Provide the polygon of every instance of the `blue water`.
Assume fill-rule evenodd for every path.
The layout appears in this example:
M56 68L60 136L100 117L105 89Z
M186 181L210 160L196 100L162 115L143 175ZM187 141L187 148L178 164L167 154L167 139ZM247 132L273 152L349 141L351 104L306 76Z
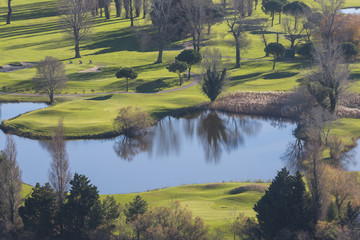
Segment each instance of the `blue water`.
M80 140L67 142L67 147L72 173L77 172L86 175L102 194L139 192L154 189L186 184L228 181L239 181L260 179L265 180L272 179L285 164L280 158L283 154L289 142L293 140L292 132L294 128L293 123L286 123L279 125L270 120L237 115L232 116L213 112L204 112L187 118L177 119L168 117L159 122L144 138L137 140L130 140L123 137L107 140ZM47 182L50 155L47 149L48 142L28 139L14 136L18 152L17 160L22 171L22 178L24 182L33 185L37 182L43 183ZM8 119L24 112L46 107L43 103L23 103L17 104L7 103L1 105L1 119ZM0 148L4 148L5 142L5 136L1 131L0 136Z
M347 9L343 9L338 12L340 12L344 14L360 14L360 8L345 8Z

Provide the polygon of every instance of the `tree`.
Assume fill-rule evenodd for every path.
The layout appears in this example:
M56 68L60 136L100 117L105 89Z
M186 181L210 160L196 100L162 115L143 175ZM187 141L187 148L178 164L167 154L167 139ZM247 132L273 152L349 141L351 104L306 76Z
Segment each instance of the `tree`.
M59 0L59 13L61 21L61 25L64 31L74 40L75 44L75 58L81 58L80 51L80 46L79 48L80 43L88 34L92 25L92 20L91 11L92 5L90 0Z
M291 20L289 19L284 20L282 26L283 27L285 34L286 32L285 38L290 41L291 45L290 46L291 49L295 49L296 47L305 37L302 33L306 30L305 29L304 27L298 28L300 27L293 28L293 25ZM298 42L295 44L296 40Z
M120 17L121 16L122 8L122 0L115 0L116 13L116 17Z
M139 17L141 12L141 10L142 0L134 0L134 1L135 17Z
M275 13L281 13L281 12L283 8L283 3L281 1L277 0L269 0L271 1L265 0L267 1L263 1L262 9L265 14L270 14L271 18L272 18L272 22L271 26L273 27L274 17L275 17Z
M183 0L181 1L182 5L182 9L184 10L190 31L193 40L193 44L194 50L195 50L199 52L200 50L200 43L202 38L202 34L204 26L206 23L206 14L207 6L208 6L213 2L210 0Z
M203 80L202 85L202 89L203 93L207 95L211 102L215 101L222 91L225 85L227 74L226 68L223 68L221 61L222 57L218 49L206 49L204 53L204 59L202 64L203 72L202 76Z
M129 6L128 4L129 8L129 10L128 10L130 15L131 27L130 25L131 29L134 25L134 10L135 10L133 2L135 0L129 0Z
M178 3L172 0L151 0L151 11L150 15L152 24L155 29L156 34L154 36L156 43L158 47L158 55L157 59L155 63L162 63L163 53L166 44L171 38L176 31L177 33L176 29L179 23L179 20L174 20L174 16L176 16L178 7L177 6Z
M102 224L102 220L101 203L99 199L98 191L96 186L92 185L86 176L75 173L73 178L70 182L71 186L70 193L67 197L67 201L65 203L63 207L62 216L64 220L64 230L62 234L65 239L87 239L89 234Z
M125 18L127 19L129 18L130 6L130 0L122 0L123 2L124 7L125 11Z
M109 0L104 0L104 7L105 17L106 19L110 19L111 5L111 1Z
M241 67L240 60L241 59L240 52L241 49L246 47L248 44L245 33L245 25L249 22L244 20L244 16L242 13L242 1L234 0L232 0L232 7L235 13L226 17L226 23L229 29L230 34L234 37L236 52L236 63L235 68L239 68Z
M185 49L187 50L183 50L175 59L178 61L185 62L188 64L188 79L190 79L191 69L192 65L196 64L201 62L202 58L200 53L195 50L189 49Z
M294 29L296 29L299 18L300 18L311 11L310 7L304 3L299 1L295 1L287 4L283 7L283 12L286 14L292 15L293 16L295 21L294 25Z
M314 68L310 71L305 74L302 84L307 90L316 100L321 106L333 113L334 113L340 96L345 89L348 82L349 74L349 70L343 65L344 59L341 49L337 46L331 44L325 47L323 46L319 46L315 47L313 52L314 62Z
M128 92L128 80L131 79L135 79L139 76L138 75L132 68L128 68L126 67L121 69L116 73L116 77L119 78L126 78L126 92Z
M0 163L0 206L2 207L3 211L0 217L0 220L3 219L5 227L5 233L14 233L19 225L19 221L18 210L22 202L21 195L22 184L21 177L21 172L17 163L16 158L17 154L15 142L12 136L7 135L3 158Z
M64 88L67 80L66 75L64 64L60 61L55 58L47 56L44 60L40 61L37 67L37 73L33 81L35 85L35 88L46 92L49 97L51 105L54 101L54 95L55 91Z
M134 109L130 106L120 109L118 116L115 118L114 122L114 126L116 130L117 131L122 134L123 134L128 137L137 137L141 136L145 132L146 128L150 126L150 119L149 115L145 112L143 112L138 108Z
M342 217L342 207L344 203L349 202L351 198L355 199L359 196L359 192L357 188L357 176L351 173L345 172L339 169L332 168L328 166L325 168L326 174L326 178L327 188L329 192L335 200L335 205L337 209L337 212L340 218Z
M137 217L139 215L143 215L148 209L148 205L146 201L142 199L138 194L133 200L133 201L128 204L125 205L125 210L126 222L130 222L134 221Z
M53 239L56 234L56 217L58 208L57 203L56 194L50 186L48 182L42 187L38 182L32 190L31 196L26 199L24 206L19 208L19 213L22 219L24 225L24 229L32 233L36 239Z
M183 81L182 77L182 73L184 73L187 69L187 63L179 61L174 61L176 62L171 63L167 68L169 72L172 72L178 74L180 83L180 87L182 85Z
M146 18L149 5L148 0L143 0L143 18L145 19Z
M52 158L52 161L50 165L49 174L49 180L51 185L56 192L56 196L58 203L59 208L61 208L64 202L71 178L71 176L68 157L66 149L66 143L64 135L64 128L62 119L59 120L57 128L53 131L52 136L52 140L50 144L50 150Z
M6 1L8 2L8 10L6 24L10 24L11 22L12 9L11 4L11 0Z
M273 180L265 194L256 204L254 207L259 224L265 239L273 239L280 234L280 232L286 229L294 233L301 231L305 231L312 232L314 228L314 224L312 221L311 204L310 197L306 191L305 183L303 182L301 173L297 172L295 176L291 176L287 170L284 167Z
M285 51L285 49L283 45L275 42L276 43L269 43L267 47L265 48L265 52L270 54L274 56L273 63L273 70L275 70L275 68L276 60L280 58L284 55Z
M359 51L358 47L354 44L350 42L345 42L341 44L340 47L343 53L345 58L348 63L352 60L356 58L356 57L359 53Z
M298 46L297 50L297 54L301 56L302 56L307 59L311 59L312 58L312 54L314 50L314 46L313 42L309 42L302 44Z

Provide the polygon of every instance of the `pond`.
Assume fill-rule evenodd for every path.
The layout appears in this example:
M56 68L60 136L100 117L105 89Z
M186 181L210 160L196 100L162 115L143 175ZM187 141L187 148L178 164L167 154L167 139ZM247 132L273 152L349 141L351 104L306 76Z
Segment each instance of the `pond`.
M86 175L102 194L140 192L160 188L189 184L227 181L264 180L272 179L285 164L281 159L289 142L293 140L292 132L295 125L289 122L277 122L270 120L239 115L230 115L209 111L178 119L166 117L153 127L145 137L137 139L128 139L122 136L107 140L79 140L66 142L72 173L77 172ZM51 159L48 149L49 143L45 141L32 140L20 137L14 136L18 152L17 159L22 172L23 181L32 185L39 181L42 185L47 181L49 165ZM7 103L1 105L1 119L7 119L35 109L46 107L46 104L32 103ZM0 132L0 148L3 149L5 144L5 134Z
M347 14L360 14L360 7L356 8L346 8L339 11L340 13Z

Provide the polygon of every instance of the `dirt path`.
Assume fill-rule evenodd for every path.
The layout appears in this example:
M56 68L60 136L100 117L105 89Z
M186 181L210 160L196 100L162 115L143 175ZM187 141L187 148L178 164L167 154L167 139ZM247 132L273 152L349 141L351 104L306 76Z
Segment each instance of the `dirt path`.
M83 73L96 72L100 72L102 71L98 68L105 67L105 65L97 65L99 66L95 66L91 68L84 70L78 71L78 73Z
M193 73L191 73L192 77L193 77L193 81L190 83L177 88L162 91L151 93L147 93L127 92L116 91L110 92L106 92L87 94L56 94L53 96L58 97L65 97L84 96L92 96L110 94L156 94L173 92L178 91L185 89L190 88L200 83L201 82L201 78L200 76ZM47 95L45 94L36 94L20 93L0 92L0 94L6 94L20 96L39 97L47 97Z
M5 65L0 69L0 72L13 72L19 70L26 69L36 65L38 63L30 62L21 62L22 66Z

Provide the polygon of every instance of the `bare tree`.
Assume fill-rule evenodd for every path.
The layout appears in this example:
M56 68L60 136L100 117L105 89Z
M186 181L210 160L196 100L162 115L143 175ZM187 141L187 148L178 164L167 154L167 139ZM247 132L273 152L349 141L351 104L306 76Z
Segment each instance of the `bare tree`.
M343 0L316 0L319 2L321 10L321 22L318 26L318 31L323 41L326 45L327 48L329 49L334 42L335 32L339 30L341 27L343 23L339 20L338 16L340 15L339 10L340 10L344 7L345 1Z
M55 58L47 56L44 60L40 61L37 67L37 73L33 81L37 89L42 90L46 92L50 99L50 103L53 103L54 99L54 95L55 91L64 87L65 87L67 79L66 76L64 64L60 61Z
M174 26L171 20L172 14L174 14L173 9L173 0L151 0L151 18L152 24L156 30L155 36L158 47L158 57L156 63L162 63L163 52L166 44L170 39L174 31Z
M129 0L129 11L131 24L130 27L132 28L134 25L134 8L135 10L134 5L134 0Z
M206 10L207 6L211 4L213 2L210 0L183 0L181 1L182 5L182 9L183 9L185 14L188 21L189 29L193 40L193 44L194 50L199 51L200 51L200 43L202 38L202 34L204 27L207 22L206 15Z
M11 22L12 9L11 4L11 0L6 1L8 2L8 11L6 24L10 24Z
M0 219L3 218L5 223L5 232L9 232L14 231L17 226L19 222L18 209L22 202L21 192L22 186L21 176L21 172L16 160L17 153L16 148L15 142L12 136L7 135L6 140L6 145L4 151L4 157L0 163L0 200L3 211L3 216L0 216Z
M327 184L327 188L329 192L333 197L335 201L335 204L337 208L340 219L342 215L342 208L343 204L347 201L353 200L358 197L359 191L357 185L357 173L345 172L339 169L333 168L327 166L325 169L327 177L326 180Z
M259 24L259 30L262 38L263 44L264 42L264 47L266 48L268 44L267 43L266 34L267 34L270 27L270 25L267 21L267 18L266 20ZM269 55L268 51L267 53L266 51L266 57L270 56Z
M240 50L248 45L248 41L247 41L244 27L246 23L243 16L241 7L242 5L241 1L233 0L232 0L231 4L234 11L234 13L226 18L226 23L229 29L230 34L234 37L235 42L236 54L236 63L235 68L240 68L241 66L240 62L241 58L240 54Z
M64 202L67 190L68 190L70 181L71 180L71 176L68 157L66 150L66 143L64 135L64 130L63 121L59 119L58 125L52 135L52 138L50 146L50 150L52 158L52 161L50 165L49 174L49 181L51 185L57 194L57 199L60 207Z
M80 48L79 46L81 41L87 36L92 25L92 20L91 9L93 8L91 0L59 0L59 14L61 18L61 25L65 32L74 40L75 44L75 58L81 58L80 52Z
M291 45L290 48L293 49L300 43L305 39L306 35L303 34L305 30L306 29L302 26L299 26L293 27L294 24L290 18L286 18L285 21L282 22L282 26L285 33L286 33L285 38L290 41Z
M304 78L303 85L307 90L316 100L319 104L333 113L335 110L340 96L344 91L348 83L349 71L344 63L345 63L344 59L343 54L340 48L332 43L328 43L326 47L322 46L316 46L313 54L314 60L315 65L312 70L306 73Z

